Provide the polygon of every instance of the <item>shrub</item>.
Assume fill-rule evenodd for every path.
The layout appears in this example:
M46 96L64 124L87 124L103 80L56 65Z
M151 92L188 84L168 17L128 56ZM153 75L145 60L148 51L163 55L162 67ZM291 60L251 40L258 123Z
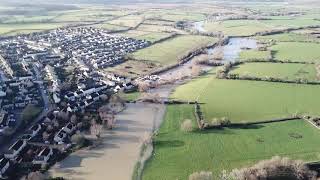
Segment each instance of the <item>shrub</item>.
M231 124L231 122L227 117L223 117L223 119L222 117L220 123L221 121L221 125L224 125L222 126L227 125Z
M73 143L81 147L85 144L85 140L86 140L84 136L81 134L74 134L71 138L72 143Z
M189 176L189 180L213 180L213 177L212 172L208 172L202 171L200 172L196 172L192 174Z
M303 161L297 160L292 160L288 158L284 158L277 156L269 160L264 160L259 162L253 166L248 168L238 169L233 170L230 174L231 179L242 180L253 179L251 180L266 179L279 179L302 180L316 180L316 172L309 170Z
M213 118L211 122L211 125L214 126L220 126L221 125L221 121L217 118Z
M139 92L145 92L149 90L151 88L149 83L144 81L140 82L139 81L138 86Z
M143 93L140 99L142 102L157 103L159 104L162 103L162 100L159 94L149 93Z
M197 65L193 65L191 71L191 75L194 76L199 76L203 74L204 72L201 68L201 67Z
M41 110L41 108L30 104L26 106L24 110L23 110L21 115L23 122L25 122L27 124L39 115L37 114L40 114Z
M184 121L181 125L181 130L185 132L192 132L193 130L193 125L191 120L189 119L188 119L184 120Z
M206 65L210 63L210 58L208 54L204 55L201 55L196 57L195 62L195 64L200 65Z
M213 118L210 124L212 126L218 127L219 126L226 126L231 124L231 121L226 117L221 117L223 118L218 119L220 118Z

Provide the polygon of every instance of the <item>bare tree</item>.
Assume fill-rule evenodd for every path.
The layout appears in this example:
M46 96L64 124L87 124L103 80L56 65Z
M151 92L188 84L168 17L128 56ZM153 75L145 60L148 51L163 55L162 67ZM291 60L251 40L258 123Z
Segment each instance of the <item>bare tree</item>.
M316 172L309 170L308 168L303 161L297 160L292 160L288 158L285 158L277 156L269 160L264 160L259 162L251 167L247 168L239 169L234 169L230 174L230 178L233 179L241 180L254 179L285 179L302 180L306 179L311 180L316 180Z
M163 102L162 101L160 95L155 93L143 93L140 99L140 100L144 102L157 103L159 104Z
M139 92L145 92L149 90L150 88L150 84L149 83L145 81L140 81L142 82L138 82L138 86Z
M186 119L186 121L185 119L181 125L181 130L185 132L192 132L193 130L193 125L191 120L190 119Z
M102 125L97 123L96 120L92 119L91 121L91 125L90 129L91 135L94 135L98 140L101 136L101 134L103 127Z
M201 67L197 65L193 65L191 71L192 76L196 77L197 76L201 75L205 72L201 69Z
M202 171L200 172L196 172L192 174L189 176L189 180L213 180L213 177L212 172L208 172Z
M45 175L38 171L34 172L32 172L27 175L25 179L26 180L45 180L46 179Z
M70 119L70 122L74 124L78 123L77 122L77 116L74 114L73 114Z
M213 59L216 60L223 60L224 56L224 51L223 47L217 47L215 52L213 54Z

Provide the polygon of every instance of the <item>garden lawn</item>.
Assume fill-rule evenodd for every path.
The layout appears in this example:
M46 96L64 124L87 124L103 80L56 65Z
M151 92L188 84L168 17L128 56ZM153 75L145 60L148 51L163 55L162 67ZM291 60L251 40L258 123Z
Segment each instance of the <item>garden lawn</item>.
M196 100L204 104L201 106L206 120L210 122L213 118L228 117L233 122L253 122L284 117L290 117L294 114L299 113L304 113L314 115L320 115L318 108L320 105L320 86L314 85L290 84L255 81L233 80L226 80L216 79L211 73L209 75L199 78L177 88L172 96L173 98L193 101Z
M26 123L28 123L38 116L41 112L42 110L43 109L37 106L31 105L30 104L26 106L22 112L21 115L22 120Z
M240 60L269 60L271 57L271 53L270 51L266 51L250 50L244 50L243 52L242 50L239 56Z
M127 101L134 101L138 99L140 97L141 93L139 92L132 92L128 93L121 93L119 94L121 98Z
M209 130L202 132L185 133L180 130L180 125L183 119L194 119L192 113L193 105L169 105L167 111L164 122L159 131L154 141L155 149L154 153L151 159L147 164L143 176L143 180L186 180L191 173L198 171L211 171L216 177L223 170L228 170L252 165L260 160L267 159L277 155L297 159L302 159L306 161L316 161L320 159L320 143L318 140L320 137L319 131L311 125L302 120L298 120L283 122L260 125L250 126L245 129L237 128L226 128L222 130ZM303 136L300 138L296 137Z
M315 65L311 64L294 64L288 63L290 64L280 63L246 63L234 68L230 73L233 74L239 74L240 76L244 76L249 75L249 76L262 78L269 77L285 79L292 80L302 79L306 79L309 81L316 81L318 80L316 76L317 72L316 71Z
M270 48L274 51L274 59L279 60L289 60L293 61L312 62L320 62L320 44L314 43L293 42L280 42Z
M179 59L186 55L191 51L204 46L207 46L208 44L217 42L219 40L216 38L208 37L204 36L182 35L151 46L133 53L133 57L136 59L141 60L147 60L156 62L162 64L166 65L173 64L177 63Z

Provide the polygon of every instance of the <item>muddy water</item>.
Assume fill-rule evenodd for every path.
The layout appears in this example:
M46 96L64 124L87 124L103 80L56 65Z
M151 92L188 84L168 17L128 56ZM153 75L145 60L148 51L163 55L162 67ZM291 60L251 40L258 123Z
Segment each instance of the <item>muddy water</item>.
M240 52L245 48L252 49L257 48L257 44L256 40L247 38L230 38L229 43L222 47L223 49L224 59L221 61L226 62L232 62L236 61L239 57ZM158 75L163 79L169 79L173 77L187 76L191 76L191 69L192 65L196 62L194 57L193 59L175 68L160 74ZM208 49L209 54L211 54L218 50L218 48L210 48L212 49ZM211 69L213 67L203 66L201 67L206 71Z
M200 32L206 32L206 31L203 26L204 26L204 21L198 21L200 22L195 22L194 25L194 29L195 29Z
M228 44L222 47L223 49L224 58L223 61L228 62L233 62L239 59L239 55L242 50L245 49L253 49L257 48L257 41L253 39L247 38L230 38ZM214 53L219 50L217 48L213 48L208 50L209 54L214 54Z

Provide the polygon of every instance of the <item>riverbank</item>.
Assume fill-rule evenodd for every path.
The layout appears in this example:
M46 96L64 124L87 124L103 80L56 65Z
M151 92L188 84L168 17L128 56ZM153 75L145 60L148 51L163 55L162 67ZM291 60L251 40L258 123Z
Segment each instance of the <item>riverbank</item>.
M52 176L57 177L61 176L73 180L94 180L107 179L130 180L135 164L139 157L141 147L143 138L148 134L152 133L154 128L159 127L164 116L166 107L162 104L156 104L137 103L133 104L127 104L127 108L122 112L116 116L117 122L116 127L112 130L105 130L101 136L102 144L97 147L90 149L85 149L75 152L59 163L56 164L49 172Z

